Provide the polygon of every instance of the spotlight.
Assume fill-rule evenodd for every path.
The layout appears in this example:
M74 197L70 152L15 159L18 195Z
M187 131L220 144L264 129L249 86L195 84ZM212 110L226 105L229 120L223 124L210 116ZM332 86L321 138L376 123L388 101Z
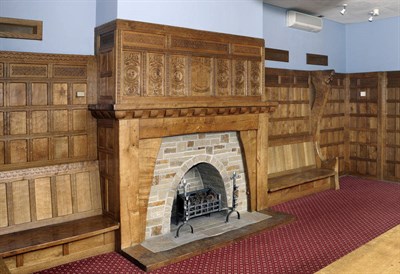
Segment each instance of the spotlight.
M376 8L374 9L369 13L370 15L369 19L367 20L370 22L372 22L374 18L374 17L379 16L379 9Z
M346 12L347 4L343 4L343 8L340 12L341 15L344 15Z

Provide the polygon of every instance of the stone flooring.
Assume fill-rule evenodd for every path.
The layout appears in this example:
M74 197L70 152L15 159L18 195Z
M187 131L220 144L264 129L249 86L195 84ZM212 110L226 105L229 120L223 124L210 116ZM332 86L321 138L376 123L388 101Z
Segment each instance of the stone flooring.
M180 229L179 237L175 237L178 226L174 224L171 225L171 233L149 239L141 243L142 246L155 253L172 249L191 242L210 237L215 236L244 227L248 225L269 219L271 216L266 214L255 212L244 212L240 213L240 219L237 218L237 214L235 212L231 214L228 223L225 222L226 218L226 214L225 210L220 212L214 213L209 216L203 216L189 220L189 222L192 226L194 230L193 234L191 233L190 226L186 225Z

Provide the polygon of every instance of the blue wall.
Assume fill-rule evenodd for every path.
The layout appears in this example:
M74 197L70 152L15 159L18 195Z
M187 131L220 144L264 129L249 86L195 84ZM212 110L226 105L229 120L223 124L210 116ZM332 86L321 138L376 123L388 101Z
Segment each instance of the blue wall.
M183 0L177 1L157 0L135 0L127 1L119 0L118 5L118 18L170 25L217 32L218 32L263 38L263 1L261 0L197 0Z
M400 70L400 17L395 17L393 18L383 19L370 22L346 25L346 47L347 49L346 58L347 73L359 72L382 71Z
M163 24L233 34L257 37L266 39L266 47L290 50L290 63L268 61L266 65L270 67L305 70L334 69L338 72L360 72L400 70L400 17L377 20L371 23L367 22L363 23L345 25L325 20L323 30L318 33L307 32L286 27L286 10L265 4L260 0L146 0L23 0L0 0L0 17L8 17L39 20L43 20L43 41L37 41L0 38L0 50L51 53L84 54L94 54L94 27L118 18ZM329 55L329 67L306 65L306 53Z
M266 47L287 50L289 51L289 63L283 62L267 61L266 64L267 67L303 70L320 70L333 69L337 72L346 72L346 46L345 25L328 20L323 20L323 28L320 32L316 33L290 28L286 26L286 9L279 8L271 5L264 4L264 38L266 42ZM329 66L306 65L306 53L320 54L328 56L328 62Z
M118 18L170 25L226 33L263 38L263 14L262 10L263 4L262 0L216 0L212 1L206 0L178 0L174 1L162 0L133 0L127 1L119 0L0 0L0 17L7 17L38 20L43 21L43 41L37 41L0 38L0 50L13 51L22 51L48 53L94 54L94 27Z
M13 51L20 51L50 53L85 54L94 54L94 32L96 13L96 2L92 0L18 0L0 0L0 17L6 17L28 19L39 20L43 21L43 40L39 41L34 40L12 39L0 38L0 50Z

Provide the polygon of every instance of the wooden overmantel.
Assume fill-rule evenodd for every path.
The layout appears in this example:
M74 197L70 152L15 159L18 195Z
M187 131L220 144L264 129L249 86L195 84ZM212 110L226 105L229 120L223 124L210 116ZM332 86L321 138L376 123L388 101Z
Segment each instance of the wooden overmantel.
M264 40L255 38L124 20L116 20L96 28L96 54L98 62L98 104L89 106L92 114L98 120L98 148L101 183L104 191L104 211L120 222L119 248L123 249L141 243L145 237L147 209L149 205L149 194L153 183L154 169L161 142L163 137L212 132L237 131L239 136L246 174L249 206L248 211L261 210L267 207L267 174L268 120L269 114L276 107L276 103L265 101L264 80Z

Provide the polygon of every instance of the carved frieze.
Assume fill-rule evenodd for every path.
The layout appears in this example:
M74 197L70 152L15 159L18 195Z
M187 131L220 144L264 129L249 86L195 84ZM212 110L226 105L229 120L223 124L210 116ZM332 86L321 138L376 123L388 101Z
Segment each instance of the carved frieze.
M24 64L23 64L10 64L10 77L47 77L48 73L48 69L47 65Z
M211 95L212 86L212 59L204 57L192 57L191 68L191 90L193 96L207 96Z
M87 71L86 66L72 66L58 65L54 65L53 70L53 76L55 77L68 78L86 78L87 74Z
M187 60L185 56L171 56L170 61L169 78L170 76L169 82L170 80L170 95L175 96L184 96L186 92L186 83L187 77L186 72Z
M246 95L246 90L247 74L247 70L246 61L244 60L235 60L234 63L234 80L233 78L234 84L234 91L233 89L234 94L232 95L237 95L242 96Z
M136 47L158 48L165 48L166 44L166 36L164 35L151 34L135 32L128 31L124 31L123 34L123 48Z
M162 54L147 53L147 77L145 95L152 96L160 96L164 95L165 70L165 56Z
M262 77L261 73L260 62L251 61L250 64L250 76L249 74L250 80L250 95L261 95L260 87L262 82Z
M216 91L216 95L222 95L222 96L226 95L230 95L231 83L231 72L230 61L226 59L217 59L216 64L216 84L217 82Z
M4 171L0 172L0 182L4 182L13 181L21 179L34 179L40 177L44 177L48 176L68 174L79 171L83 171L98 170L98 161L84 161L86 162L81 162L64 164L47 166L39 167L8 171Z
M2 63L0 63L0 78L3 78L4 76L4 64Z
M171 37L171 43L170 45L172 49L189 50L193 51L194 50L198 51L199 50L208 51L206 52L223 53L228 53L229 51L229 45L226 43L221 43L203 40L199 40L177 37Z
M124 95L133 96L140 96L141 70L141 65L142 61L141 54L137 52L124 52L123 63L124 64L123 69L123 80L124 84L123 91Z
M262 56L261 50L263 50L263 48L257 46L253 46L239 45L236 44L232 46L232 48L233 54L238 55L258 56Z

